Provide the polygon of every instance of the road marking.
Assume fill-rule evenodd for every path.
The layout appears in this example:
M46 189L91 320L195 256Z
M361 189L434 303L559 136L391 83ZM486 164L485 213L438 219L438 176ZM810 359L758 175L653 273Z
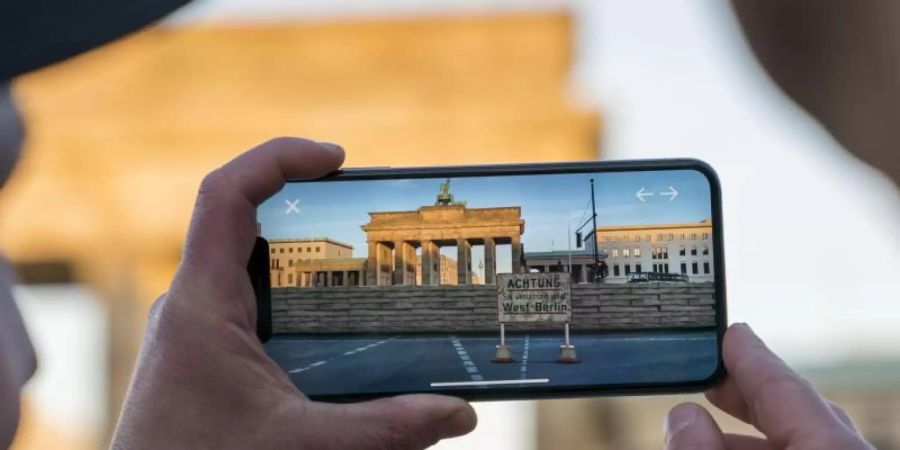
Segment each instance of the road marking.
M465 369L470 375L471 380L475 382L483 382L483 377L480 373L477 367L468 354L457 336L451 334L450 338L453 346ZM434 383L432 383L432 387L434 387Z
M354 349L349 351L343 352L343 356L351 356L357 353L359 353L385 343L393 338L378 341L365 346ZM325 364L327 362L340 356L335 356L324 360L318 361L307 366L293 369L288 371L288 373L293 374L300 373ZM323 342L323 340L310 340L307 342Z
M527 379L505 380L494 380L486 381L480 380L449 382L434 382L430 383L430 387L450 387L473 386L507 385L530 384L538 384L549 383L549 378L542 378L540 379Z
M525 341L523 345L523 352L520 370L520 379L526 379L527 367L529 352L530 338L530 334L526 334Z
M295 369L288 371L292 374L299 373L309 370L309 369L323 365L328 361L318 361L307 366Z

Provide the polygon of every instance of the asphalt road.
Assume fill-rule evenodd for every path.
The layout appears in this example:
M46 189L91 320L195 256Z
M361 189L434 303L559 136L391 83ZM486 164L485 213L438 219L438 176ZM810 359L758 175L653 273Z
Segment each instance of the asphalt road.
M532 333L508 335L507 340L515 363L491 363L499 338L498 334L484 335L276 335L266 345L266 351L290 376L296 385L309 396L348 393L386 393L407 391L469 389L475 386L504 386L518 388L529 385L543 386L675 382L706 379L713 372L716 360L716 336L714 330L677 332L571 333L580 363L564 364L556 362L563 334Z

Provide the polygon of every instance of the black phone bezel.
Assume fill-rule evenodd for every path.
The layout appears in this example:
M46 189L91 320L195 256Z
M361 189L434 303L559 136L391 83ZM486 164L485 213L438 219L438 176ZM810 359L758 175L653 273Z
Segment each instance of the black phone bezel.
M485 401L498 400L520 400L601 396L668 394L701 392L711 387L721 380L725 373L722 351L722 344L727 323L727 311L721 188L718 176L709 164L696 159L655 159L649 160L593 161L545 163L390 168L384 167L342 169L315 180L292 180L297 183L391 179L406 179L452 177L470 177L508 175L555 174L571 173L682 170L695 170L703 174L709 183L710 189L713 229L713 253L716 306L716 325L718 354L716 370L706 379L697 381L585 386L558 386L486 389L411 390L400 392L309 395L314 400L333 402L352 402L405 394L424 393L449 395L469 400ZM271 293L268 274L269 262L267 241L259 237L248 267L257 299L257 331L262 342L266 342L272 335L271 320Z

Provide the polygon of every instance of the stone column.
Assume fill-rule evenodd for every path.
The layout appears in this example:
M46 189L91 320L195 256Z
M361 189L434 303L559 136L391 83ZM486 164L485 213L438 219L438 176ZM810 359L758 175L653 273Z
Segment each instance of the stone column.
M416 262L417 258L416 249L414 245L407 243L406 246L406 252L405 259L406 263L404 268L405 280L406 280L404 284L411 285L416 285Z
M332 285L332 275L331 271L324 271L324 286L327 287L331 287Z
M523 258L522 247L519 235L511 236L511 252L512 273L523 273L522 256Z
M376 286L380 284L380 277L382 260L381 256L382 246L378 241L368 241L368 256L366 272L366 285Z
M440 282L440 274L439 270L435 274L435 264L439 262L439 251L436 245L433 241L426 240L422 242L422 285L438 285Z
M346 271L342 271L342 284L340 284L344 287L348 287L350 286L349 273L351 272L344 270Z
M471 244L465 239L458 239L457 244L458 256L457 260L458 268L457 272L458 274L458 285L466 285L471 284Z
M407 248L409 244L404 241L394 241L394 267L392 285L404 285L406 281L406 277L405 277L408 252Z
M589 269L589 265L580 265L581 268L578 282L581 283L586 283L587 281L587 273Z
M493 238L488 237L484 239L484 284L495 284L496 266L496 244Z

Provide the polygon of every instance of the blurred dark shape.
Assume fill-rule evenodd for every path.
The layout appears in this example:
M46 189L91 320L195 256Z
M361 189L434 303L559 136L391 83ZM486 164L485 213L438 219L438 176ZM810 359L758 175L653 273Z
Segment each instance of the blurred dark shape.
M900 2L880 0L858 2L805 0L773 2L761 2L753 0L731 0L750 45L760 62L783 91L824 125L839 143L858 157L892 177L896 184L900 180L900 127L895 123L900 115Z

